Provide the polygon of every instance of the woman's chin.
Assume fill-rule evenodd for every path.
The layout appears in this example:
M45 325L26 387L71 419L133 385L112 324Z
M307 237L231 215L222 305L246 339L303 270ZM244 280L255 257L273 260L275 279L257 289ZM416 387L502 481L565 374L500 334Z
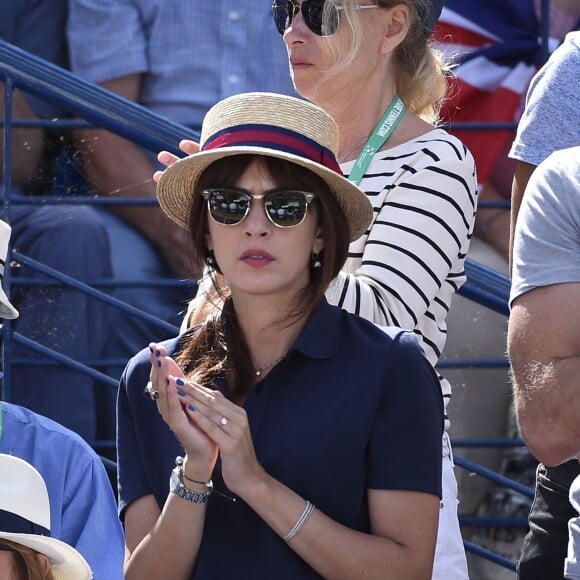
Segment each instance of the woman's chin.
M297 73L294 72L292 75L292 79L294 87L297 93L303 98L313 102L316 95L316 83L313 82L306 79L304 75L299 72Z

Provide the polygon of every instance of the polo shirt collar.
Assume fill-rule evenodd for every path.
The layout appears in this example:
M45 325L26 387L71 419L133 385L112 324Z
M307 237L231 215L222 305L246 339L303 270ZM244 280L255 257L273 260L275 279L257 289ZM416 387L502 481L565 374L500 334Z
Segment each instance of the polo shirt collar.
M324 297L319 304L315 307L298 337L291 350L297 350L306 356L315 359L328 359L333 357L336 353L338 349L342 312L340 308L330 305Z

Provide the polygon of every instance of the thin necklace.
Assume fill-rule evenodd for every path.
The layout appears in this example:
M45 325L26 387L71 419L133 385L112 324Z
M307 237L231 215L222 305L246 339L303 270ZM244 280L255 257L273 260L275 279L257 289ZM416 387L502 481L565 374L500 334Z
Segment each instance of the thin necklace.
M281 361L286 355L288 353L288 349L279 357L273 361L266 365L255 370L255 374L258 378L259 377L261 376L263 372L271 368Z

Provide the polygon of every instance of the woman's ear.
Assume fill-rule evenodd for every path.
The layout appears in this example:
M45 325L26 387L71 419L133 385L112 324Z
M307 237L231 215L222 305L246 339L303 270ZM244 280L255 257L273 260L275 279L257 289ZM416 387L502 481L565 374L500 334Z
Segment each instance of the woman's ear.
M393 51L397 46L403 42L408 32L410 25L410 15L408 6L401 3L394 6L386 10L386 18L383 37L381 44L381 54L386 54Z
M36 553L36 556L42 570L44 574L46 574L51 570L52 566L50 559L45 555L40 553Z
M314 254L319 254L324 247L323 230L322 226L318 226L313 243L313 247L312 252Z

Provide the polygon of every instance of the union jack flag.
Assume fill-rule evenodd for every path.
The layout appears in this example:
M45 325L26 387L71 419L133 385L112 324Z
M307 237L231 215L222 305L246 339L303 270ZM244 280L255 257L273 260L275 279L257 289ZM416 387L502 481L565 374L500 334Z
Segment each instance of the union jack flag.
M441 115L444 122L473 122L512 123L518 121L520 104L541 57L540 31L533 0L448 0L434 31L434 41L447 57L457 62L450 88L450 97L443 105ZM513 138L513 130L452 130L470 149L476 161L479 183L485 183L498 156Z

